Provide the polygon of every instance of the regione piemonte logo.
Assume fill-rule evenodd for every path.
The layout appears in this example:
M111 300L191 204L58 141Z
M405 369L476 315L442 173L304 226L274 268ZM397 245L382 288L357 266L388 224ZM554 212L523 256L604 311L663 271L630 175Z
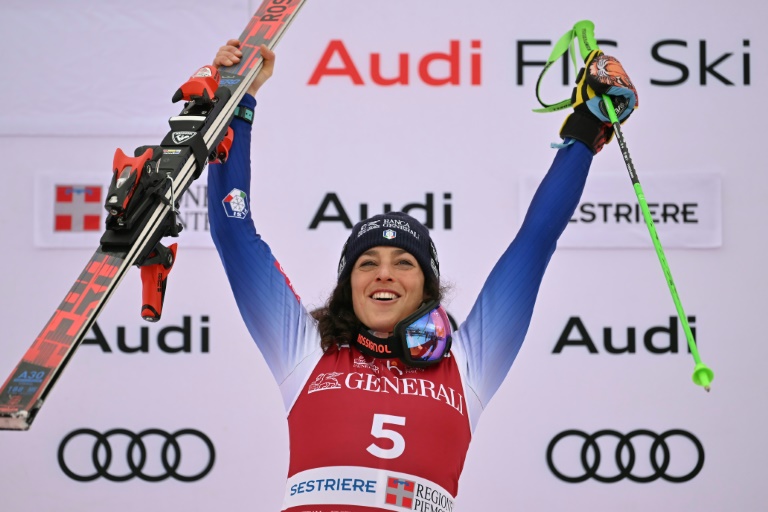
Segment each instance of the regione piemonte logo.
M243 219L248 212L248 202L246 193L240 190L235 188L224 198L222 202L227 216L229 217Z
M57 170L36 172L34 179L34 207L33 211L34 243L36 247L49 248L92 248L98 246L99 238L105 228L104 221L106 214L103 203L107 188L109 173L95 172Z
M105 232L105 219L107 214L104 207L104 203L112 173L101 170L91 171L67 171L58 169L54 171L44 170L35 172L34 181L34 206L33 210L34 246L41 248L85 248L92 249L98 246L101 235ZM214 248L208 227L208 215L207 188L204 184L195 182L180 198L181 217L185 225L185 247ZM19 222L18 229L24 229Z
M388 477L385 503L405 508L410 510L412 508L415 492L415 482L395 477Z
M103 210L102 205L102 189L100 185L70 184L55 184L54 217L54 232L91 231L99 231L102 227L101 222Z

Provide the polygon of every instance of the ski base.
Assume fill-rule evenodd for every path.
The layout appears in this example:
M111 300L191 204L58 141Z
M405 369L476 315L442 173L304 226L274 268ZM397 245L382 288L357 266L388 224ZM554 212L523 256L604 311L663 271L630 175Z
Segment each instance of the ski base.
M0 390L0 429L25 430L29 428L51 387L104 306L109 296L129 267L127 260L119 255L110 255L97 250L59 306Z

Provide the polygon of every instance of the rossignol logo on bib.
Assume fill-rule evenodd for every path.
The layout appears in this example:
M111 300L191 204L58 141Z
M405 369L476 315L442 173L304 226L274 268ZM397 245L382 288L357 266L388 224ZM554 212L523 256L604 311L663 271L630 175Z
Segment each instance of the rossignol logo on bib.
M377 343L367 338L361 334L358 334L357 342L363 346L369 349L380 354L392 354L388 346L384 344Z
M224 198L222 202L227 216L229 217L241 219L245 218L248 212L248 202L246 193L240 190L235 188Z

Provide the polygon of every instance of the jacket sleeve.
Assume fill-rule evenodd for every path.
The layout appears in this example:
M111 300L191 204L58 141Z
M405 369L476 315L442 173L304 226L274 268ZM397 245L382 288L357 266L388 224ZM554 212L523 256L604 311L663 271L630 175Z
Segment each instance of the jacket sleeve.
M251 124L235 117L231 123L234 133L234 140L226 163L209 165L208 174L208 212L211 234L222 262L241 315L251 336L258 346L277 382L281 384L300 361L319 346L316 324L301 302L268 245L257 232L252 218L250 149L251 145ZM240 105L253 109L257 103L253 97L246 94Z
M544 273L558 241L577 206L585 184L592 158L592 151L581 142L576 141L557 152L553 163L535 193L519 232L493 268L465 322L458 329L456 339L465 361L464 374L467 383L485 406L504 380L522 345L531 320L537 295Z

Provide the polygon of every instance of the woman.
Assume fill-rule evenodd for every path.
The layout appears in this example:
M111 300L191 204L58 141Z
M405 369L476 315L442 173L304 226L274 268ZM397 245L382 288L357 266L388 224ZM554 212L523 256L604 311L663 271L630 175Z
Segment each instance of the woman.
M273 72L274 54L263 46L264 67L241 102L240 115L231 122L236 136L227 163L210 167L208 181L210 228L243 319L279 385L289 417L290 465L283 508L287 511L451 510L471 436L480 414L505 377L523 342L543 274L560 236L579 201L592 159L610 137L610 125L599 111L595 91L610 92L624 120L636 106L636 91L618 62L597 52L590 55L575 91L575 109L561 128L562 145L533 199L521 229L493 269L466 321L453 334L441 305L439 257L427 229L414 218L398 211L375 216L355 225L343 249L338 269L338 283L325 307L311 314L299 300L267 245L255 231L250 212L243 216L231 215L221 200L250 192L250 111L255 107L254 95ZM226 67L239 62L238 41L232 40L219 50L213 64Z

